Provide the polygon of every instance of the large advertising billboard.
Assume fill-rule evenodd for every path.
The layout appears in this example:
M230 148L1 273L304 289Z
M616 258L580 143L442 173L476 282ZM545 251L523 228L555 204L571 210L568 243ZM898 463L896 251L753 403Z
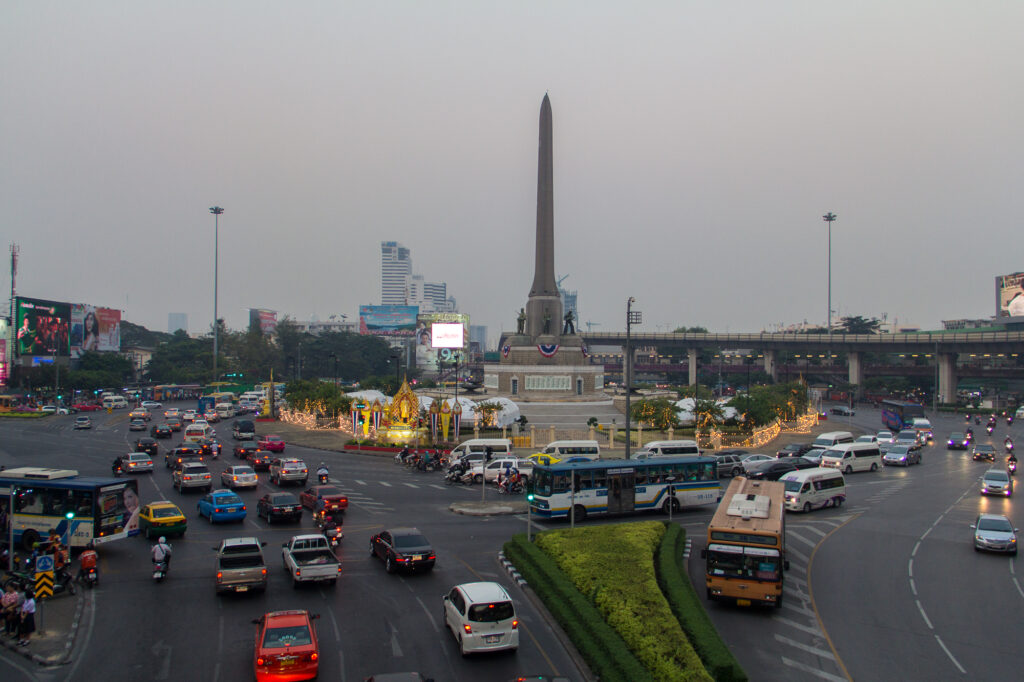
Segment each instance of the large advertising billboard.
M120 352L120 333L121 311L116 309L102 308L84 304L71 304L71 324L70 341L71 353L73 357L79 357L84 351L113 352Z
M249 309L249 324L251 329L254 324L258 325L263 335L268 336L273 335L276 330L277 322L277 311L264 309Z
M1024 317L1024 271L996 277L996 317Z
M437 371L440 363L450 363L454 361L453 352L464 348L468 337L469 315L460 313L426 313L417 316L416 333L416 367L429 371ZM461 335L457 329L461 324ZM442 348L439 344L445 344Z
M386 305L382 306L359 306L359 334L395 337L411 337L416 333L418 306L403 306Z
M18 297L16 301L16 312L15 353L20 356L68 356L70 352L69 337L70 315L70 304L37 299Z

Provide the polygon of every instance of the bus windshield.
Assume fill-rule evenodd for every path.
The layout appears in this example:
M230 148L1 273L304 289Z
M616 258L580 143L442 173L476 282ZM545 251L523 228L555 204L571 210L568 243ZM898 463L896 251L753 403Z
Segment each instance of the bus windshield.
M709 546L707 555L708 563L707 570L710 575L776 582L780 580L781 572L780 553L776 550L767 550L758 548L713 544Z

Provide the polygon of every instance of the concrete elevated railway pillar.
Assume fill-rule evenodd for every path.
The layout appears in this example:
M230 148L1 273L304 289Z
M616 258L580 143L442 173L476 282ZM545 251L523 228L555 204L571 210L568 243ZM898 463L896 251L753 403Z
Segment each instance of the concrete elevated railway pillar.
M939 369L938 402L945 403L955 402L957 393L958 379L956 371L956 366L958 355L957 353L939 353L937 357Z
M697 375L698 349L694 348L689 348L687 351L688 375L689 385L694 387L697 383Z
M863 392L864 370L862 360L862 353L859 351L848 351L848 382L856 387L856 395L853 397L858 399Z
M770 376L773 382L777 382L778 378L778 374L776 366L777 352L774 350L764 350L763 353L764 371Z

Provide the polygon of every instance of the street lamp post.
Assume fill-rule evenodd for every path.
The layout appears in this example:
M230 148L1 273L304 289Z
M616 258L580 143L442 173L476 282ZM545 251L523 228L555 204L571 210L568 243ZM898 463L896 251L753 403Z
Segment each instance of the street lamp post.
M627 301L626 335L625 354L623 364L623 376L626 390L625 413L625 459L630 459L631 443L631 399L630 395L632 379L631 344L630 338L632 325L642 323L642 313L638 311L632 311L631 306L637 300L633 297L629 297Z
M830 340L832 331L831 322L831 315L832 311L831 304L831 225L838 217L830 211L821 218L828 223L828 249L827 272L827 304L828 308L827 317L827 330Z
M213 381L217 381L219 378L217 374L218 345L219 328L218 315L218 270L219 260L218 256L219 236L219 215L223 214L224 208L215 205L208 210L215 215L215 266L214 289L214 328L213 351Z
M674 489L674 482L676 479L675 477L670 475L666 479L669 485L669 495L668 499L669 515L669 523L672 524L673 507L675 506Z

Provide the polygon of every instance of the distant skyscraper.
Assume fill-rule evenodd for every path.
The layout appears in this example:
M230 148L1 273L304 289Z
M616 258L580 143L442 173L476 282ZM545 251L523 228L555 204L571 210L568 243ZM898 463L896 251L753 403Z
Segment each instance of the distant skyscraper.
M411 304L408 300L412 273L410 251L395 241L381 242L381 305L404 305Z
M187 313L169 313L168 318L168 332L173 334L175 332L180 329L185 331L187 334L188 330Z
M481 352L485 352L487 349L487 327L484 325L470 325L469 330L469 339L471 344L474 343L478 344Z

